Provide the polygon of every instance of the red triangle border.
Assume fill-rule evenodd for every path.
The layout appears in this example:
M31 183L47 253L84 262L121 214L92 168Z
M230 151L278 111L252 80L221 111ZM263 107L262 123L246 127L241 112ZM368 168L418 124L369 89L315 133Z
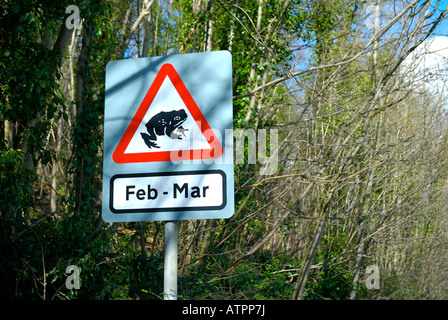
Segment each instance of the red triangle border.
M145 96L112 155L112 159L117 163L123 164L127 163L172 161L173 153L177 153L174 160L214 159L221 157L223 153L223 147L219 140L213 132L205 118L177 72L171 64L167 63L162 66L159 71ZM201 130L212 149L169 151L163 151L136 153L124 153L158 92L162 84L167 76L168 76L195 121L199 121Z

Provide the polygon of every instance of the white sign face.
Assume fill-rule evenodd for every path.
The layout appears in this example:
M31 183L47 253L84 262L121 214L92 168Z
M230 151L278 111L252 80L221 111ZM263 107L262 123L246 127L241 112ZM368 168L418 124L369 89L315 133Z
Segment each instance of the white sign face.
M110 207L114 213L127 212L145 212L168 211L190 211L220 209L225 207L226 203L225 173L222 171L213 170L209 171L198 171L194 172L142 174L124 175L118 175L111 178L111 190Z
M231 55L226 51L111 61L106 68L106 85L103 164L103 198L102 213L104 221L113 222L204 219L220 219L229 217L234 214L233 135L226 133L233 130L233 116Z

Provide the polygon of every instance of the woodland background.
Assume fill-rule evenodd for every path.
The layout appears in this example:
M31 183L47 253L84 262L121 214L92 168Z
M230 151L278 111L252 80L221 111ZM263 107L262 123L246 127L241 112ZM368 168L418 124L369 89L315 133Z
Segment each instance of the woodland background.
M102 151L105 65L112 60L164 55L172 47L183 53L228 50L233 56L234 129L278 129L279 142L277 171L272 175L260 175L260 164L235 164L235 215L227 220L180 221L179 232L179 299L448 299L448 186L448 118L446 101L448 64L439 44L447 44L447 3L442 1L336 0L41 0L0 0L0 299L161 299L163 288L163 222L107 224L101 219ZM65 268L70 265L80 266L81 289L67 290ZM79 30L65 27L68 5L75 5L80 9L81 23ZM380 273L380 289L366 290L366 267L376 265Z

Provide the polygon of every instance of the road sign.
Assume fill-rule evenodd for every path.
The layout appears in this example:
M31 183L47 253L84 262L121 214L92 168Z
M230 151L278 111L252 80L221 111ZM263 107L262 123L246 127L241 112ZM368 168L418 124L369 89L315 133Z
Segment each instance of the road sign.
M102 211L103 219L110 222L205 219L229 218L234 212L233 179L233 129L231 55L226 51L211 52L113 61L108 64L106 70L106 86L104 130L103 177L103 200Z

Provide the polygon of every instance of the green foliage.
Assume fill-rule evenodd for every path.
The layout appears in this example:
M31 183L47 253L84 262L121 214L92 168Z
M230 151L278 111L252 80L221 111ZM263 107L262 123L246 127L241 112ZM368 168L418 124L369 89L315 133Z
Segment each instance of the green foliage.
M32 185L33 174L24 167L23 154L22 150L7 149L3 143L0 147L0 184L3 188L0 188L0 209L3 215L10 217L12 215L20 214L23 208L29 208L33 202Z
M185 265L179 277L180 299L288 299L293 291L311 239L319 219L325 219L328 227L321 239L305 288L304 299L348 299L352 286L354 266L350 249L355 247L360 207L349 197L370 199L365 231L373 241L389 223L395 227L400 221L411 221L405 235L395 234L390 238L409 238L408 244L428 253L433 242L425 239L443 232L443 225L434 219L445 207L432 205L444 196L445 164L437 165L438 160L446 158L443 148L431 150L432 145L443 145L446 137L436 134L429 145L425 140L433 130L447 125L429 119L424 138L415 143L413 131L403 143L401 131L413 130L412 116L398 117L373 134L373 130L380 127L376 109L356 110L370 97L376 86L371 52L345 65L334 63L361 53L365 45L363 37L349 32L358 27L363 4L360 0L298 1L266 0L259 19L259 0L218 1L155 1L145 22L131 38L128 48L123 48L123 41L141 10L143 1L0 0L0 231L0 299L161 299L163 258L158 224L153 224L139 235L119 233L117 225L106 224L100 217L102 177L104 90L105 65L111 60L140 56L142 36L149 32L149 56L163 55L167 48L181 48L184 53L208 50L231 50L233 62L233 95L238 96L308 66L336 64L288 81L258 91L234 102L234 129L280 128L279 138L286 138L279 171L283 176L260 177L260 163L235 164L235 206L238 216L211 224L211 229L189 231L186 236L191 264ZM61 57L52 47L64 26L65 8L72 4L79 6L82 19L82 32L76 35L73 51ZM423 298L422 284L403 281L400 273L392 273L382 282L384 295L404 298L413 295ZM79 266L81 290L68 290L65 285L68 265ZM378 61L391 61L398 49L393 42L380 45ZM401 91L400 82L380 92L385 106ZM276 234L248 258L244 253L256 247L277 226ZM329 190L336 190L327 205L330 211L317 216ZM368 298L375 295L358 286L358 298ZM366 195L369 174L374 174L372 191ZM413 264L413 272L425 273L424 265ZM58 202L55 210L50 204L50 194L55 194ZM419 151L434 162L426 166L424 157L414 157ZM393 130L403 118L410 124ZM332 160L330 154L340 146L342 151ZM284 211L289 213L288 218L277 224ZM423 189L426 198L412 194ZM426 105L416 98L410 105ZM124 224L124 228L138 228L138 224ZM248 159L248 147L244 145L244 158ZM406 219L402 219L397 212L406 212ZM416 159L419 165L406 165ZM415 218L415 211L425 212ZM374 169L364 171L371 163Z
M294 263L294 260L284 255L273 256L268 252L253 255L247 262L240 265L233 271L231 275L210 281L216 274L216 270L228 267L230 262L224 258L210 259L204 265L198 266L192 269L190 274L184 276L179 279L179 290L181 299L228 299L271 300L288 299L293 286L289 273L279 272L284 266L289 266Z
M354 275L350 272L347 272L347 266L345 265L330 266L324 264L324 266L319 270L310 274L310 278L307 283L307 287L304 294L304 300L348 300L352 286L351 282Z
M0 242L3 246L1 265L3 271L0 277L0 284L2 285L1 298L6 299L35 299L39 297L47 299L64 299L68 298L87 299L159 299L163 283L161 265L162 260L158 254L144 254L132 245L127 237L113 239L116 235L113 229L101 227L102 223L98 218L73 215L65 215L61 221L48 219L30 228L22 225L17 225L13 234L1 233ZM68 290L65 285L66 277L65 270L70 265L77 265L80 269L80 290ZM5 230L12 230L7 227L7 222L2 219L0 225Z
M41 25L48 23L48 33L52 24L48 22L58 17L54 13L63 7L63 2L57 4L57 8L52 7L48 10L42 10L41 4L35 6L31 1L6 1L3 8L4 12L0 18L0 22L3 26L0 32L0 45L2 49L0 56L0 86L2 93L0 99L0 113L3 119L19 125L17 136L12 147L21 149L36 162L40 161L44 164L49 163L52 156L45 143L51 120L55 117L57 108L63 104L59 91L59 81L60 77L59 64L55 62L56 54L39 41L42 35ZM56 6L56 1L51 4Z

